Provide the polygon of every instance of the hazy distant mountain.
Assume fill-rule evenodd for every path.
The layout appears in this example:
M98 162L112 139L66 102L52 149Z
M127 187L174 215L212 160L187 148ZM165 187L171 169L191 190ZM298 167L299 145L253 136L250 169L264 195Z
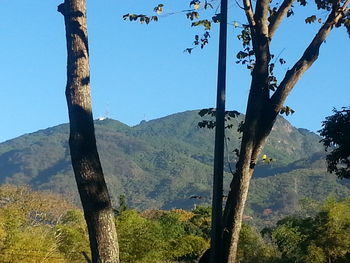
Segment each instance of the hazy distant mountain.
M214 130L200 129L197 124L202 120L197 111L187 111L151 121L143 121L138 125L130 127L116 120L108 119L95 122L98 147L109 189L115 201L120 194L125 194L130 206L141 208L166 208L179 207L188 208L201 203L210 203L211 190ZM275 160L270 164L258 163L255 180L252 184L250 203L248 211L254 212L256 216L264 213L264 209L271 209L273 213L280 213L289 209L296 209L290 199L297 200L305 196L316 199L320 199L331 193L341 196L348 195L350 191L332 175L327 175L325 170L323 149L319 142L320 138L315 134L304 129L295 129L289 122L279 117L263 153ZM69 128L67 123L10 140L0 144L0 183L28 184L38 189L47 189L76 197L76 187L71 166L67 141ZM233 127L227 132L228 159L234 162L233 150L239 146L239 134L236 129L244 116L240 116L232 121ZM193 194L203 196L201 200L188 199ZM227 172L226 181L230 181L231 175Z

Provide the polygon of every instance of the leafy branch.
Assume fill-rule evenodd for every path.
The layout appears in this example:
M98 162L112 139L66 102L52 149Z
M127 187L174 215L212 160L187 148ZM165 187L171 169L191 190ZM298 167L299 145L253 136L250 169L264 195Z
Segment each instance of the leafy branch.
M205 128L212 129L216 127L216 122L212 120L204 120L199 122L198 123L198 127L201 128ZM198 112L198 114L202 117L207 116L205 115L212 117L216 117L216 109L212 108L206 108L208 109L203 109ZM225 111L225 122L228 121L232 120L232 119L237 117L241 114L237 111L233 110L231 111ZM233 125L231 124L229 124L224 127L228 129L229 129L233 127Z

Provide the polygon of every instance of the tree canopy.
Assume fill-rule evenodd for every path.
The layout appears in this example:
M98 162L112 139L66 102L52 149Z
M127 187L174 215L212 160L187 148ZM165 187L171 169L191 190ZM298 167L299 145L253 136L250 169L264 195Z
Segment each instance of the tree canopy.
M335 173L338 177L343 178L350 178L350 108L345 107L340 110L333 109L334 114L326 118L326 119L323 123L323 127L320 131L320 135L324 138L320 141L324 144L326 151L331 148L331 152L327 156L328 171L331 173Z

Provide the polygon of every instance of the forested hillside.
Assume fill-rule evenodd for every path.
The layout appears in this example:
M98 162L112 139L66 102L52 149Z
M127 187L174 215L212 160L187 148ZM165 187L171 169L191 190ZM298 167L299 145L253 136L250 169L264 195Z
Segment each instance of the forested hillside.
M198 128L198 122L202 120L196 111L187 111L151 121L143 121L138 125L130 127L116 120L107 119L95 122L98 146L109 189L115 202L121 194L125 195L129 206L139 209L154 208L170 209L175 208L191 209L195 205L210 205L213 150L213 130ZM284 118L279 118L264 152L273 161L269 163L259 161L253 182L246 214L254 218L256 222L274 222L283 215L299 210L299 201L306 198L321 200L332 194L342 197L350 194L349 189L332 175L327 175L325 167L323 149L319 142L320 138L315 134L303 129L295 129ZM77 200L76 187L70 161L68 146L68 125L64 124L19 137L0 144L0 183L27 184L37 189L47 189L70 196L73 200ZM243 117L241 115L232 121L233 126L228 133L227 146L226 179L228 183L232 176L229 172L228 159L233 170L235 158L234 149L238 147L239 134L236 130ZM193 195L200 197L191 199Z

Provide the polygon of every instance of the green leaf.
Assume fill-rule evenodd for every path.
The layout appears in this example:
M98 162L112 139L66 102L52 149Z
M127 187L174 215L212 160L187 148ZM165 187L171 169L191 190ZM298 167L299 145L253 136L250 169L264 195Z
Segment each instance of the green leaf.
M212 21L215 23L219 23L220 21L220 14L216 14L212 17Z
M192 53L193 48L187 48L183 51L186 53L186 52L190 54Z
M163 11L163 9L164 5L162 4L160 4L154 8L154 13L155 11L158 15L162 13Z
M211 28L211 22L208 20L199 20L201 21L194 22L190 25L193 27L194 26L200 26L200 25L204 26L205 30L210 30Z
M200 1L198 0L194 0L190 2L190 8L192 5L194 9L199 9L200 5Z
M301 6L306 6L307 2L306 0L297 0L297 2L299 2Z
M186 13L186 17L191 20L198 19L199 17L199 13L195 11L190 12Z
M243 59L249 55L248 53L241 51L239 52L238 52L236 56L238 60L239 59Z
M310 24L316 21L316 19L317 19L315 15L313 15L311 16L306 18L305 21L305 22Z
M280 113L281 114L285 114L287 116L290 114L294 114L295 112L293 109L288 106L285 106L281 108Z
M287 13L287 17L289 17L293 15L294 15L294 11L291 9L289 9Z

